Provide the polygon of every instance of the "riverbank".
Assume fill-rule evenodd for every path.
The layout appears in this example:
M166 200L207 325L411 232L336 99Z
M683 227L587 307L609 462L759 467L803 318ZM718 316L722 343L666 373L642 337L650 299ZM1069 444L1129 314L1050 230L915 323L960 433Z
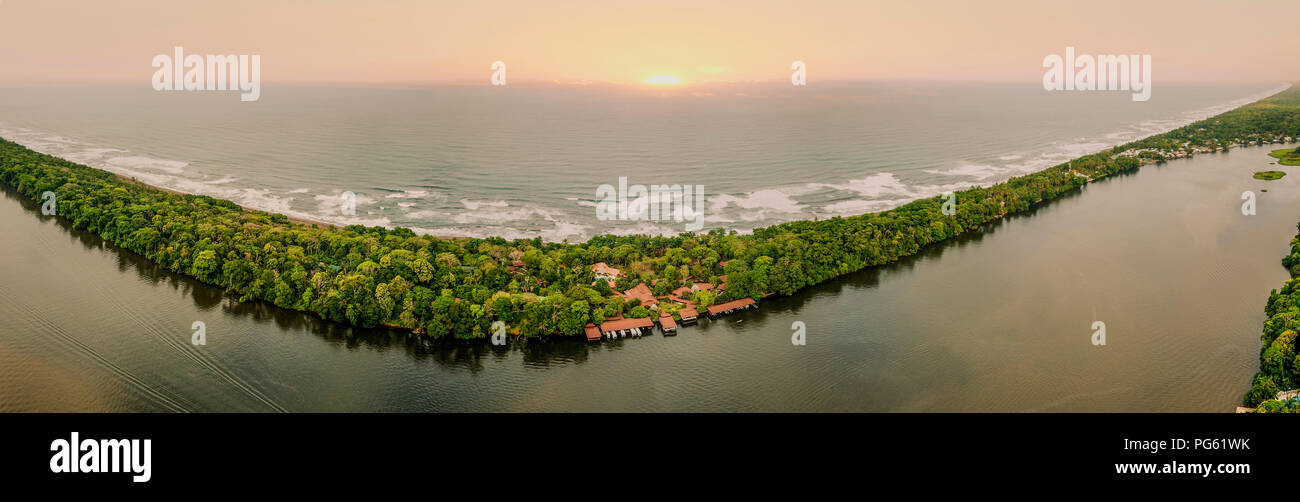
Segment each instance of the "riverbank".
M1265 310L1268 319L1264 324L1260 338L1263 342L1259 358L1259 371L1253 376L1251 389L1241 398L1246 408L1239 408L1237 412L1252 411L1259 413L1300 413L1300 359L1296 356L1300 349L1297 345L1298 332L1300 332L1300 233L1290 240L1291 252L1280 261L1288 270L1291 278L1285 282L1280 290L1274 289L1270 291Z
M888 211L851 217L785 223L743 235L718 231L669 237L600 235L580 244L545 243L540 240L464 239L454 241L422 236L404 228L312 226L210 197L178 194L127 183L105 172L32 151L6 140L0 146L3 181L34 200L47 191L56 194L59 215L166 267L240 294L243 300L259 299L357 326L391 325L438 337L485 338L494 320L525 336L580 335L584 325L629 314L645 300L614 294L597 282L591 266L604 261L624 272L616 286L623 292L644 284L656 298L695 284L725 285L725 291L677 295L705 309L713 303L791 293L848 273L892 262L932 245L1077 190L1083 185L1151 163L1244 145L1277 143L1300 136L1300 91L1294 87L1274 96L1206 120L988 187L956 191L951 211L944 210L944 197L918 200Z

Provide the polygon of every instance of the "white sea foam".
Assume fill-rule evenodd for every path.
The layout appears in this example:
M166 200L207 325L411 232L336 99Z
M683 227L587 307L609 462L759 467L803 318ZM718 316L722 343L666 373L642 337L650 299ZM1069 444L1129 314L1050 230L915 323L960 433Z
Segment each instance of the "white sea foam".
M291 198L283 198L276 195L269 189L242 188L238 190L238 195L233 199L241 205L248 207L255 207L259 209L271 212L286 213L292 211L290 204L294 200Z
M496 207L509 207L509 203L503 200L489 201L475 201L468 199L461 199L460 201L465 208L473 211L481 208Z
M721 211L731 205L744 209L780 212L797 212L803 210L804 206L793 199L789 193L776 189L763 189L739 196L721 194L711 198L709 211Z
M203 166L192 166L182 161L157 158L137 152L80 143L75 139L22 127L5 127L0 123L0 136L38 151L72 160L165 188L229 199L251 208L279 212L298 218L338 224L391 225L390 217L405 222L429 222L412 229L425 234L483 237L530 238L540 236L548 240L576 240L602 233L629 234L678 234L681 226L640 222L634 225L598 225L590 209L596 202L577 197L564 197L570 203L554 208L544 205L530 205L528 200L490 200L480 193L459 199L460 208L424 209L424 201L468 194L414 188L384 195L357 195L358 217L342 216L340 193L312 186L283 191L256 184L257 179L246 176L208 178ZM914 200L978 185L985 186L1150 135L1161 133L1269 96L1290 87L1282 86L1259 94L1167 118L1146 120L1094 137L1079 138L1033 149L1024 149L984 158L957 160L948 165L922 171L929 175L917 182L917 173L902 165L890 172L865 171L842 182L799 183L787 186L755 186L751 190L707 194L706 222L709 228L755 225L762 226L821 215L851 215L890 209ZM395 201L381 211L372 196ZM925 184L939 175L940 183Z
M912 189L902 183L893 173L883 172L870 175L865 178L852 179L840 184L821 183L809 184L815 187L854 192L865 198L878 198L885 194L904 194L911 193Z
M317 210L320 216L327 218L331 217L335 214L342 215L341 211L344 201L342 195L344 191L337 189L330 195L316 195L312 198L317 202ZM354 193L355 208L359 208L362 206L374 204L376 200L363 193Z
M894 208L910 202L915 199L907 198L899 199L863 200L851 200L838 202L827 205L821 210L834 215L851 215L882 211Z
M73 162L84 164L101 159L106 155L110 153L125 153L125 150L110 148L88 148L77 151L63 154L63 158Z
M964 163L958 167L947 170L930 169L923 171L928 173L945 175L950 176L963 176L970 177L982 180L1005 173L1013 170L1009 168L982 164Z
M501 223L519 221L533 221L537 219L553 221L563 213L557 210L538 207L515 207L488 205L486 206L477 206L469 211L452 214L451 221L464 224L487 223Z
M394 199L421 199L428 196L428 192L424 190L406 190L398 193L392 193L385 196L385 198Z
M169 160L140 156L126 156L124 157L115 157L107 159L108 164L114 166L127 169L140 170L140 169L162 171L171 174L181 174L189 164L186 162Z

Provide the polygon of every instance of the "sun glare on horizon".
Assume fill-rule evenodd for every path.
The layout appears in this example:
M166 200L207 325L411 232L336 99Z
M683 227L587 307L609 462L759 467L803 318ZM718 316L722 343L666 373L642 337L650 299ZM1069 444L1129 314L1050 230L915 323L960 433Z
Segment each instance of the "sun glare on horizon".
M652 85L675 85L680 83L679 79L673 76L665 75L657 75L647 79L645 83Z

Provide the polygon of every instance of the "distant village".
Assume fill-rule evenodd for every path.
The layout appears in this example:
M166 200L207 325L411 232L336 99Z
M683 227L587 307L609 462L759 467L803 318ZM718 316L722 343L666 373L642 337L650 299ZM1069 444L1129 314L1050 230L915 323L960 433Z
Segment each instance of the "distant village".
M1240 142L1235 142L1225 145L1203 146L1193 146L1188 142L1183 142L1180 148L1176 149L1164 148L1131 148L1118 153L1117 156L1137 158L1144 165L1151 162L1177 159L1189 157L1195 154L1220 152L1233 148L1244 146L1255 146L1269 144L1276 144L1291 143L1295 138L1280 135L1274 136L1259 134L1252 134L1247 136Z
M617 285L621 271L603 262L592 265L595 282L604 281L614 290L614 295L622 298L631 304L643 306L652 314L647 317L620 316L605 319L602 324L587 323L583 330L588 341L629 337L639 337L651 333L656 323L665 335L676 334L679 325L690 325L697 322L701 314L696 302L691 300L697 292L715 290L720 293L726 290L726 275L719 276L719 284L715 285L708 282L693 282L688 286L683 286L665 295L656 297L644 282L624 291L618 291ZM711 318L750 308L757 308L757 303L751 298L742 298L733 301L707 306L704 311ZM721 262L721 266L725 267L727 262Z

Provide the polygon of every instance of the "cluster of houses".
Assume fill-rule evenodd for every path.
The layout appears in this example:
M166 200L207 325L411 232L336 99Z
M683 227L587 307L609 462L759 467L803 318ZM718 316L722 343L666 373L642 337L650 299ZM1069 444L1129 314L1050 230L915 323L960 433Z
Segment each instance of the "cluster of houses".
M1275 399L1278 401L1290 401L1300 403L1300 389L1294 389L1296 390L1279 391L1276 395ZM1252 408L1237 406L1235 410L1236 413L1251 413L1255 411L1255 408Z
M1193 146L1188 142L1184 142L1181 149L1171 151L1167 151L1155 148L1131 148L1119 153L1118 156L1129 157L1138 157L1145 153L1152 153L1163 159L1168 160L1189 157L1195 154L1212 153L1246 145L1258 145L1291 143L1295 138L1279 135L1272 137L1253 133L1240 143L1231 143L1225 147L1215 146Z
M726 279L724 275L719 277L721 283L716 286L707 282L696 282L679 288L661 297L655 296L648 285L642 283L624 291L616 290L614 294L630 301L635 299L654 314L650 317L640 318L609 318L599 325L588 323L584 329L588 341L629 337L638 337L649 333L651 328L657 323L665 335L675 334L678 328L678 322L663 305L672 303L676 308L682 325L694 324L698 320L700 313L695 302L686 298L701 290L715 290L720 293L725 291ZM756 302L749 297L707 307L707 313L711 316L724 315L740 310L757 307ZM604 280L614 289L621 271L601 261L593 265L592 270L597 281Z

